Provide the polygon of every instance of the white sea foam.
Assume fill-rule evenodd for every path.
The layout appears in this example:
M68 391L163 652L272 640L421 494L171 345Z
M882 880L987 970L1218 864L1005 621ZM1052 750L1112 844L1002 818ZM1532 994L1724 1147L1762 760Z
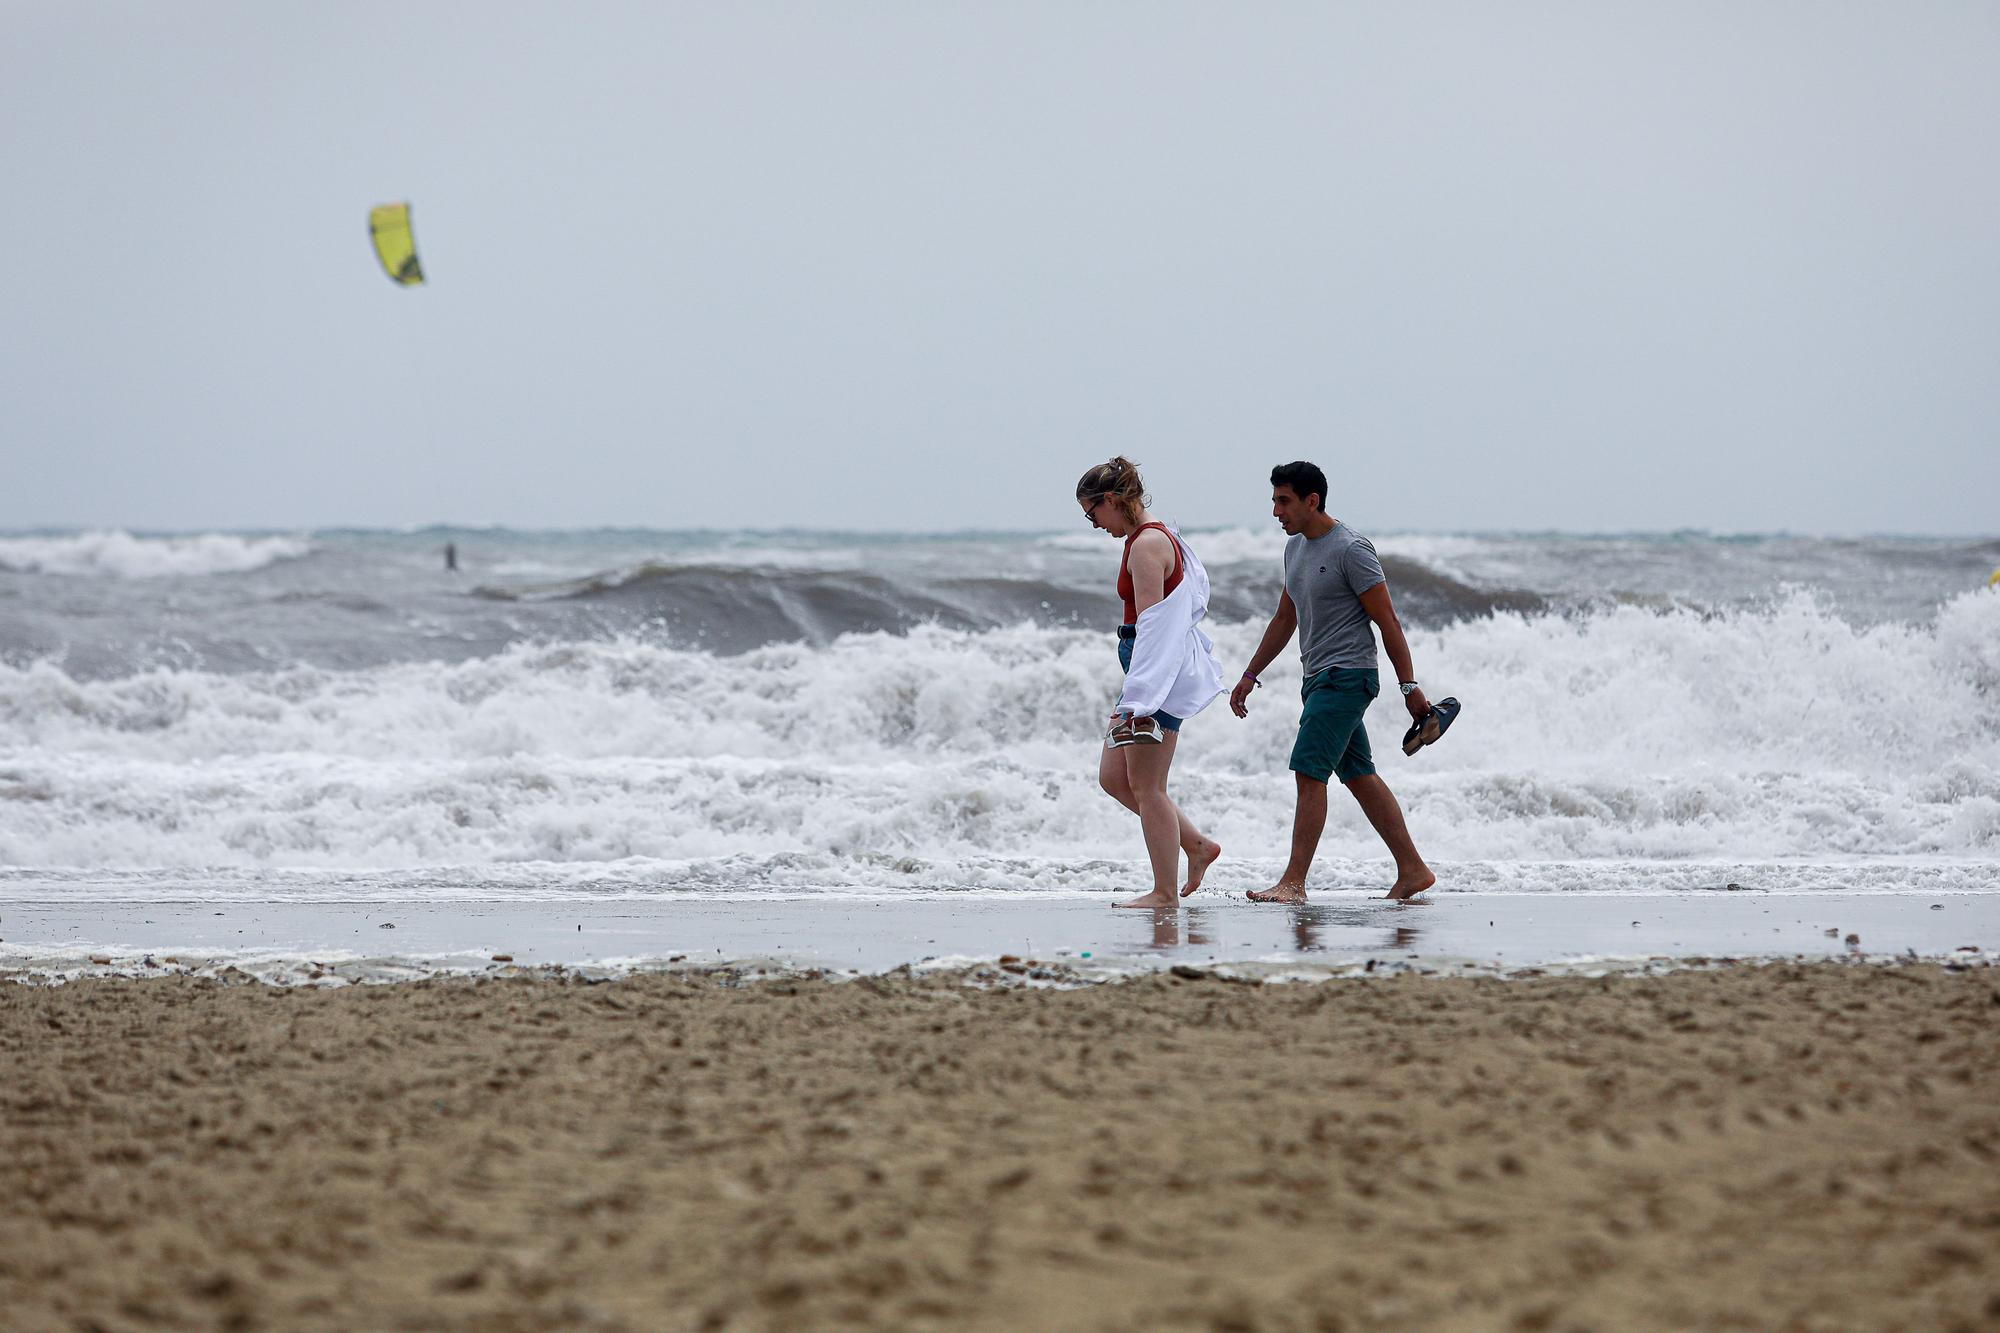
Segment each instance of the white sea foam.
M1443 534L1389 534L1370 537L1380 555L1420 563L1440 575L1471 583L1492 582L1495 543L1477 537Z
M1261 562L1275 565L1282 557L1286 536L1273 519L1268 526L1215 529L1189 529L1184 534L1208 567L1244 562ZM1096 553L1115 548L1108 546L1106 534L1096 531L1052 535L1042 538L1039 544L1058 550Z
M892 890L912 884L1065 889L1113 879L1136 852L1136 825L1096 788L1097 737L1118 673L1107 635L1020 626L999 631L848 635L823 648L784 644L729 658L629 641L522 647L466 664L232 675L160 670L111 681L76 681L52 663L0 670L0 865L17 867L419 870L425 867L635 866L719 893L751 880ZM1602 867L1608 888L1634 863L1685 863L1702 883L1739 863L1993 862L2000 843L2000 595L1982 592L1948 602L1933 625L1856 628L1804 593L1757 611L1712 615L1619 608L1574 618L1501 615L1411 634L1420 671L1433 696L1458 695L1466 709L1445 741L1406 760L1396 746L1407 719L1393 690L1369 714L1375 752L1428 856L1462 865ZM1296 712L1296 660L1272 669L1245 722L1218 704L1184 731L1174 789L1188 813L1242 857L1277 854L1288 834L1291 786L1285 767ZM1324 846L1327 866L1378 863L1381 848L1348 803L1337 799ZM1260 626L1219 629L1226 664L1247 659Z
M1494 543L1477 537L1443 534L1388 534L1368 534L1379 553L1420 563L1439 573L1458 578L1468 578L1472 569L1494 553ZM1189 530L1185 535L1209 567L1242 563L1265 564L1275 568L1281 560L1288 537L1274 520L1254 526ZM1105 537L1099 532L1059 534L1042 539L1042 544L1056 549L1091 552L1105 550Z
M247 537L229 534L207 534L165 537L141 537L122 531L99 531L65 536L0 538L0 569L23 573L130 578L134 579L247 572L308 553L310 542L294 537Z
M561 566L545 558L506 560L494 564L487 572L500 577L537 579L563 589L589 581L606 588L621 586L633 579L676 569L717 568L769 571L838 572L864 569L865 565L860 552L828 546L803 548L741 543L716 547L664 550L610 569Z
M1288 537L1273 519L1268 525L1202 531L1188 534L1188 538L1206 565L1216 567L1242 563L1260 564L1271 569L1275 578Z

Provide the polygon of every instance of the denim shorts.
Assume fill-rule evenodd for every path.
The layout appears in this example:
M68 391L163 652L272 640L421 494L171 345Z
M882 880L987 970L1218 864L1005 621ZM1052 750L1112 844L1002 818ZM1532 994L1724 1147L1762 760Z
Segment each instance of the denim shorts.
M1119 637L1118 642L1118 654L1122 670L1129 673L1134 642L1133 638ZM1165 711L1156 711L1153 715L1160 726L1168 732L1178 732L1184 720Z
M1362 719L1369 705L1379 693L1379 675L1377 669L1331 668L1305 678L1301 689L1303 704L1298 733L1289 763L1290 770L1323 783L1336 774L1342 783L1376 772Z

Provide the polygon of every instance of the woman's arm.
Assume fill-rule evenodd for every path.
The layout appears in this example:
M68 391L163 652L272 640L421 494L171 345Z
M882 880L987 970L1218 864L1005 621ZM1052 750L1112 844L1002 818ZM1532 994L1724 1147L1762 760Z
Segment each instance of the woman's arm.
M1165 533L1155 528L1142 532L1133 543L1127 565L1133 583L1136 610L1140 613L1163 600L1165 595L1165 582L1171 570L1175 554L1173 540Z
M1164 677L1159 672L1165 664L1156 660L1164 647L1157 641L1162 631L1154 624L1146 624L1148 611L1165 601L1165 583L1173 562L1175 551L1173 540L1158 529L1148 529L1133 542L1126 564L1133 583L1135 608L1141 623L1132 646L1131 665L1120 700L1119 712L1135 715L1148 715L1157 710L1158 699L1164 697L1171 683L1171 673Z

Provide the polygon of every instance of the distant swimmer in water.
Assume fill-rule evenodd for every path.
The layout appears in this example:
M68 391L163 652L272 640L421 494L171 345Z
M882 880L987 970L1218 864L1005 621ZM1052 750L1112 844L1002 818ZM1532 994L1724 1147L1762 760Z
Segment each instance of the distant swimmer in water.
M1435 877L1417 852L1393 794L1375 770L1362 715L1380 691L1374 630L1378 628L1415 726L1404 745L1408 754L1435 740L1456 714L1456 701L1443 700L1435 714L1415 678L1409 646L1393 607L1382 566L1370 541L1325 512L1327 481L1320 467L1298 461L1272 469L1273 513L1290 538L1284 553L1284 587L1278 607L1229 701L1233 712L1242 718L1261 674L1298 632L1304 674L1302 715L1289 766L1295 774L1297 795L1290 860L1276 886L1247 894L1254 901L1292 903L1306 900L1306 880L1324 827L1329 777L1338 776L1393 855L1398 875L1384 897L1406 901L1435 884Z
M1205 708L1224 691L1222 675L1210 638L1199 626L1207 611L1209 582L1203 566L1181 538L1151 515L1137 466L1118 457L1087 470L1076 487L1076 497L1090 525L1125 542L1117 586L1124 607L1118 632L1119 659L1127 674L1121 696L1111 715L1099 765L1099 783L1109 795L1139 815L1153 875L1152 891L1118 907L1170 909L1198 889L1222 847L1198 831L1167 794L1167 782L1182 722ZM1186 883L1177 884L1180 853L1189 859Z
M457 560L457 551L454 543L448 542L444 548L445 569L452 572L456 572L458 567Z

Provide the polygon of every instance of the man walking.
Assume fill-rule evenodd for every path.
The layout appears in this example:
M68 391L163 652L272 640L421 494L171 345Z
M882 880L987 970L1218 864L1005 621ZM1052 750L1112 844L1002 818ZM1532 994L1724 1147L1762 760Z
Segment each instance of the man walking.
M1362 716L1379 691L1375 627L1389 656L1412 719L1422 721L1430 707L1415 678L1409 647L1393 607L1380 561L1370 541L1326 513L1326 477L1310 462L1293 462L1272 469L1273 513L1290 538L1284 551L1284 589L1277 609L1229 701L1234 714L1243 718L1260 674L1298 633L1304 674L1302 715L1289 766L1296 776L1297 800L1290 861L1276 886L1247 894L1256 902L1304 902L1307 876L1326 821L1328 777L1338 775L1394 858L1397 875L1385 898L1405 901L1435 884L1435 876L1416 852L1395 797L1375 771Z

